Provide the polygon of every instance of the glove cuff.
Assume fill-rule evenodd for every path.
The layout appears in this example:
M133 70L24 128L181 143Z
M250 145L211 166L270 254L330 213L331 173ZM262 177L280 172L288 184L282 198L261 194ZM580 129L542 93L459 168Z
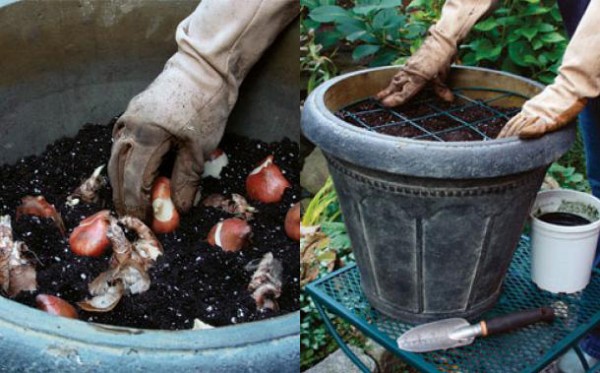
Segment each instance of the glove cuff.
M402 69L427 81L432 80L449 66L457 53L457 48L455 44L436 29L433 25L429 30L429 34L421 46L415 54L408 59Z

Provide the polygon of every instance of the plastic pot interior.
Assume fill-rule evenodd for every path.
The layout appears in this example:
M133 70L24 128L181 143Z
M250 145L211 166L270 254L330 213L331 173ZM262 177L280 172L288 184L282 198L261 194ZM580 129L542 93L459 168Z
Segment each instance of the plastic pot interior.
M549 231L569 233L574 232L583 232L597 230L600 226L600 199L590 194L573 190L561 189L556 189L539 192L532 208L530 216L535 222L536 225L540 226ZM582 225L572 226L568 226L553 224L544 221L538 218L544 213L563 212L570 213L587 219L590 223Z
M85 122L105 123L123 111L130 98L145 88L161 70L168 57L175 51L174 32L177 24L196 7L198 1L72 1L66 2L0 0L0 48L3 52L0 65L0 164L12 163L25 156L41 153L48 144L63 136L73 136ZM135 369L166 371L172 367L195 369L252 369L264 371L281 371L281 367L293 366L299 362L299 312L262 321L201 331L157 331L104 326L51 316L40 311L0 297L0 353L3 357L0 367L31 369L92 370L131 371ZM299 135L298 88L298 22L286 30L253 69L242 86L238 103L230 119L228 131L268 141L279 140L286 136L297 140Z
M418 177L446 179L472 179L487 178L520 173L548 165L567 151L574 139L575 129L573 123L561 130L534 140L522 141L516 137L487 141L442 142L417 140L386 135L366 130L345 122L333 114L348 105L373 96L388 85L391 79L398 71L398 67L384 67L363 70L343 75L326 82L313 91L306 100L302 117L302 128L304 135L326 153L343 161L368 169ZM452 88L477 88L483 91L462 92L474 99L487 99L498 96L498 92L487 92L482 90L499 90L511 92L516 95L494 101L493 105L504 107L521 107L526 100L542 90L544 86L534 81L508 73L488 69L453 65L447 84Z

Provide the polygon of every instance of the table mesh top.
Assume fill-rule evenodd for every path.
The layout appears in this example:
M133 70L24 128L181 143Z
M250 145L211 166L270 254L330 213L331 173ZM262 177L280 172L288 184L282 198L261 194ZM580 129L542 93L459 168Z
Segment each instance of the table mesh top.
M516 311L547 306L553 307L557 317L552 325L541 323L526 327L510 333L486 338L477 338L472 345L450 350L419 354L423 359L425 368L448 372L516 372L527 371L544 359L549 359L547 353L555 347L572 343L575 338L584 334L597 320L600 309L600 276L594 272L591 282L584 291L575 294L559 295L540 290L530 279L530 239L524 236L521 240L504 283L501 297L495 308L483 315L482 320ZM338 307L342 307L348 315L368 324L370 330L392 341L413 326L387 317L371 307L364 295L360 286L360 276L357 267L353 265L330 275L312 284L309 291ZM395 350L401 354L410 354L403 351Z

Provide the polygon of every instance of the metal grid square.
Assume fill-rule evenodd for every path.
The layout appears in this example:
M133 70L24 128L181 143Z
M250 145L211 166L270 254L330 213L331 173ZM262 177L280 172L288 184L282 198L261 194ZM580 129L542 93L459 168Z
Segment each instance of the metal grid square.
M422 354L413 354L396 348L395 339L413 326L388 317L379 312L370 305L362 291L359 272L356 266L347 267L307 286L307 290L316 301L327 306L329 310L348 320L372 337L380 337L380 342L400 356L427 371L466 372L536 372L577 342L579 338L600 322L600 273L596 269L590 283L584 291L574 294L554 294L541 290L530 280L530 239L523 235L504 282L501 297L494 308L481 317L487 319L517 311L547 306L553 307L557 316L553 324L535 324L509 333L486 338L478 338L472 345L445 351L439 351Z
M384 107L375 99L369 98L347 106L336 113L339 118L356 126L371 131L394 136L433 141L456 141L460 138L464 141L483 141L492 140L500 130L500 125L505 123L514 115L519 112L520 108L507 108L497 107L493 104L513 97L524 98L524 96L508 91L472 87L468 88L458 88L453 90L456 99L453 105L442 101L430 93L418 97L407 107L388 108ZM471 97L473 92L489 94L487 99L475 99ZM374 126L369 124L375 119L386 124ZM491 136L485 132L490 131ZM475 113L472 109L478 109Z

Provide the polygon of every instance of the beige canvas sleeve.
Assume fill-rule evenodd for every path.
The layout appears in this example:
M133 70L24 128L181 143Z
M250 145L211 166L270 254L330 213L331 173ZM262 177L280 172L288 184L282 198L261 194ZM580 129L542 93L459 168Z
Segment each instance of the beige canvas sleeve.
M500 0L449 0L444 3L439 21L432 27L435 31L456 45L465 38L475 24L477 22L491 13L495 9Z

